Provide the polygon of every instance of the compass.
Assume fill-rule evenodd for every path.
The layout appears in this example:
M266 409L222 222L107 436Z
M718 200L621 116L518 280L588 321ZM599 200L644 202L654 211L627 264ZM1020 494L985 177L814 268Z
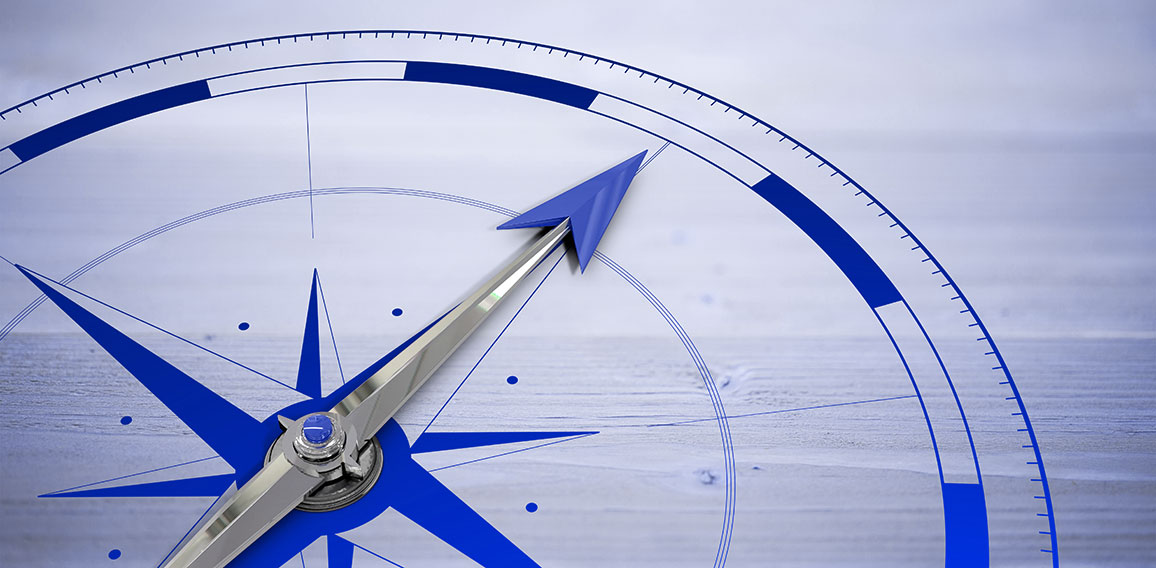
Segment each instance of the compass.
M613 60L539 43L469 34L410 31L344 31L262 38L167 55L68 85L0 113L0 252L4 257L0 358L5 390L5 558L20 566L504 566L844 564L894 566L1059 565L1052 506L1041 452L1014 378L975 306L907 222L841 169L773 124L686 84Z

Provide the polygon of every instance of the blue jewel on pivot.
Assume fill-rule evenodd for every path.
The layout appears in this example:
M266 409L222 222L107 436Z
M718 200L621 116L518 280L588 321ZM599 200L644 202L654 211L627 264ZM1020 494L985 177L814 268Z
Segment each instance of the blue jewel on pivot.
M400 316L403 314L403 310L400 308L394 308L391 312L393 316L398 317L396 316Z
M120 420L120 424L125 425L131 424L132 420L133 420L131 416L123 416Z
M318 414L306 418L303 425L303 435L308 442L319 445L323 444L329 440L333 434L334 426L332 419L326 415Z
M242 322L238 325L238 329L242 331L246 331L250 328L250 324L247 322Z
M538 509L538 505L534 502L529 502L525 507L526 511L530 513L535 513Z
M121 557L122 552L118 549L111 549L108 554L108 559L115 560Z
M519 380L517 376L510 375L512 376L507 377L506 382L511 385L517 384L518 380Z

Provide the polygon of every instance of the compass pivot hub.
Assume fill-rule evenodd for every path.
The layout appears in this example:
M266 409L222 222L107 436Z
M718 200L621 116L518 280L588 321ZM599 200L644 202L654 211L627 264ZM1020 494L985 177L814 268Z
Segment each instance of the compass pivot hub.
M375 438L359 447L349 441L358 439L355 429L334 412L316 412L294 420L280 415L278 419L285 431L270 448L265 460L267 464L278 454L282 454L297 469L322 480L321 485L307 495L297 509L316 512L336 510L355 502L373 487L381 474L383 453L380 444Z

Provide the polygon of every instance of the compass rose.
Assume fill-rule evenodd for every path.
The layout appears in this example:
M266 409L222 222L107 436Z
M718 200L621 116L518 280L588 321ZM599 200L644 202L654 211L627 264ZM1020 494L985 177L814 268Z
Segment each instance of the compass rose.
M598 433L579 431L553 432L533 431L424 433L411 444L393 416L519 283L571 236L581 269L585 268L644 157L644 151L515 218L498 228L551 227L506 267L446 313L328 395L322 396L319 274L313 271L295 390L308 398L259 421L70 298L82 293L24 267L16 268L234 469L236 473L94 489L78 489L46 494L41 497L144 497L217 496L215 507L166 559L165 567L273 566L284 563L320 537L327 537L330 567L351 566L354 544L337 534L367 523L390 507L483 566L538 566L530 557L413 459L413 454L534 441L575 439Z

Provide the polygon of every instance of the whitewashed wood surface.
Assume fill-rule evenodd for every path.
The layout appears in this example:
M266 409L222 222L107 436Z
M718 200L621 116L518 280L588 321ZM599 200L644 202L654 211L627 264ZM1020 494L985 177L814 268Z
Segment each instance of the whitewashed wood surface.
M546 566L703 566L712 563L723 514L722 456L714 422L656 428L646 426L713 415L700 381L675 342L658 339L535 342L518 339L480 367L434 428L438 430L541 429L600 430L596 436L441 471L437 476ZM125 550L122 565L146 566L157 561L210 501L206 498L37 500L39 494L213 454L82 335L17 334L0 344L0 390L5 408L29 410L2 423L5 566L87 566L113 547ZM732 419L739 498L729 562L733 566L779 565L928 566L942 561L942 526L937 478L917 402L906 399L858 406ZM1010 341L1007 351L1020 354L1021 375L1049 461L1059 527L1070 549L1123 565L1148 558L1156 529L1148 518L1153 497L1151 426L1156 388L1144 373L1151 362L1151 342L1130 340ZM904 394L904 378L863 371L887 367L886 352L871 354L864 340L780 339L768 340L705 340L702 348L717 365L716 380L730 414L793 408ZM349 535L354 541L405 566L471 564L393 512ZM261 417L284 403L285 390L235 378L232 365L201 363L206 377L239 405ZM400 418L411 439L472 364L470 347L446 369ZM292 338L266 338L250 353L262 368L291 369L297 346ZM1097 371L1099 401L1073 400L1089 370L1082 361L1092 354L1110 355L1118 365ZM496 452L474 450L422 456L421 463L434 469ZM994 534L993 557L1032 562L1015 541ZM228 471L216 460L179 470L184 474ZM324 543L306 550L305 564L323 565ZM510 368L520 369L521 381L513 387L504 380ZM27 469L24 463L60 463L59 469ZM348 348L370 352L377 341L360 341ZM555 365L557 360L583 360L582 368ZM988 479L990 495L999 495L999 477ZM357 565L374 566L375 559L360 552ZM522 508L530 500L542 505L532 516ZM652 361L653 365L623 367L623 361ZM135 418L129 427L118 422L125 412ZM77 536L60 547L59 533ZM998 504L993 504L993 524L1000 524Z

